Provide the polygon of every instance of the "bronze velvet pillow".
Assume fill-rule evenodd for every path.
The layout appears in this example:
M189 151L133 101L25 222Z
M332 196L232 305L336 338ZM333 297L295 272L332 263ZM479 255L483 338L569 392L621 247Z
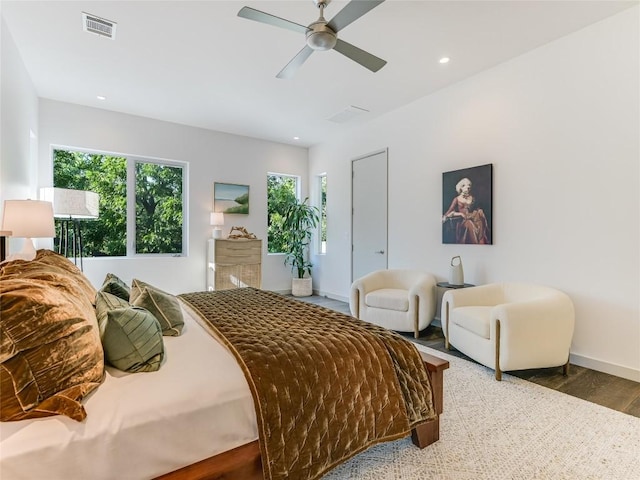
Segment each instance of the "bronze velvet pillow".
M71 262L70 259L51 250L42 249L38 250L34 260L48 265L55 266L67 271L76 283L80 292L93 304L94 304L97 291L76 265Z
M66 258L54 252L47 250L39 250L33 261L16 260L5 263L0 268L0 279L15 278L39 280L56 287L64 290L79 301L87 305L94 305L96 291L88 280L77 267Z
M131 292L131 304L137 306L147 309L157 318L160 323L163 335L172 336L179 336L184 326L184 320L179 300L174 296L157 288L133 278Z
M100 291L108 292L121 298L129 302L130 296L130 289L128 285L118 277L112 273L108 273L106 276Z
M122 371L133 372L155 371L159 369L164 355L164 348L160 324L153 314L146 309L130 305L121 299L106 292L99 292L97 297L96 310L100 325L103 348L107 362Z
M81 402L82 398L99 386L103 379L104 371L104 356L97 332L97 324L93 307L82 295L74 296L51 279L20 278L16 275L1 275L0 280L0 420L5 421L28 419L60 414L81 422L87 415ZM29 265L22 265L24 273L29 273ZM33 262L37 270L42 267Z

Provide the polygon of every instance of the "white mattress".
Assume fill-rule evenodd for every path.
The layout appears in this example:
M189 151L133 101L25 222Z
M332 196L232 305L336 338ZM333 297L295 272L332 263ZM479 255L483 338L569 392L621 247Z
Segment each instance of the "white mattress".
M34 480L146 479L166 473L257 439L258 435L253 400L244 376L233 356L216 340L183 308L186 324L180 337L164 337L165 358L158 372L128 374L108 367L104 383L84 401L87 417L82 423L60 416L14 422L0 422L0 476L2 480L25 479Z

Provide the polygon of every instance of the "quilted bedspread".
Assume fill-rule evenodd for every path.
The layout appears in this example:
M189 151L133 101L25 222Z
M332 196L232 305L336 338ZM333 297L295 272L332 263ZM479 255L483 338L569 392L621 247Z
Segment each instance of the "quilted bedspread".
M419 354L413 345L395 333L334 311L269 292L250 288L223 291L192 293L180 295L208 324L235 355L246 376L255 401L264 476L268 480L318 479L332 468L374 444L406 436L415 425L435 418L431 385Z

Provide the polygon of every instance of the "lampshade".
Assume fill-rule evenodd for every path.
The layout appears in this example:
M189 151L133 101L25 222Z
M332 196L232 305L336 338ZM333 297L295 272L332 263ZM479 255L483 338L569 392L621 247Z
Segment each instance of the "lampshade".
M53 203L53 212L55 217L62 218L89 219L95 219L99 217L99 194L89 191L78 190L53 187L47 187L40 190L40 198Z
M5 200L3 214L2 230L12 231L12 237L31 238L51 238L55 236L54 217L52 203L48 201L28 200Z
M216 212L212 212L210 215L210 225L215 226L220 226L224 225L224 214L222 213Z

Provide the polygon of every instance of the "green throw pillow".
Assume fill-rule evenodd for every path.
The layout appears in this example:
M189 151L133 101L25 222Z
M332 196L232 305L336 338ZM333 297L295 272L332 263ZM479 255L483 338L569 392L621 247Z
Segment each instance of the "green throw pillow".
M103 347L107 362L120 370L131 372L146 372L157 371L160 367L164 354L164 347L160 325L152 313L140 307L130 306L132 307L118 308L109 311L103 338Z
M96 296L96 303L95 307L97 320L101 339L103 339L108 319L108 312L120 308L127 308L131 306L126 300L124 300L117 296L107 292L99 291Z
M129 301L132 302L139 296L140 296L145 288L150 288L162 293L169 295L169 293L162 290L152 285L135 278L134 278L131 283L130 297Z
M135 298L132 302L133 305L147 309L156 317L161 326L163 335L172 336L179 336L184 326L184 320L179 301L176 297L167 293L149 286L145 286ZM136 289L132 289L132 292Z
M128 285L118 277L112 273L108 273L106 276L100 291L107 292L117 296L124 300L129 301L130 297L130 289Z

